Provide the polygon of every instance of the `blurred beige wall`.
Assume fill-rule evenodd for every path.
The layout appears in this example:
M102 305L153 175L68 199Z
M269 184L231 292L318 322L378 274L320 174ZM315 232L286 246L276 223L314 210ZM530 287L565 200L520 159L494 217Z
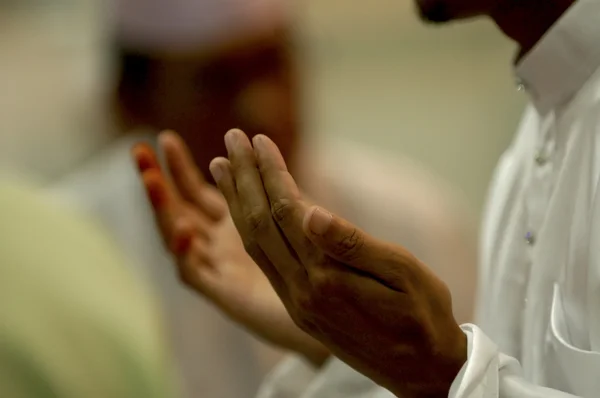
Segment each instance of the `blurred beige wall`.
M309 130L320 139L334 136L347 138L395 153L404 153L423 161L435 171L462 189L467 197L475 215L479 215L493 168L498 158L511 139L525 100L515 89L511 63L515 47L502 37L493 24L487 21L440 27L426 26L418 20L410 0L373 0L369 2L352 2L333 0L309 0L305 7L298 7L300 15L299 30L303 36L303 44L309 56L304 69L308 86L306 101Z

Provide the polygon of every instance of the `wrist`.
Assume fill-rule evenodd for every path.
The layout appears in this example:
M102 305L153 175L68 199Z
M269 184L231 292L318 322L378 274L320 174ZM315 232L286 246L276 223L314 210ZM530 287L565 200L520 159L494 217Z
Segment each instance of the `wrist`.
M456 337L452 345L450 345L446 355L441 356L436 366L439 375L440 397L448 397L450 389L455 380L468 359L468 339L466 334L459 328L458 329Z
M468 340L466 335L457 325L457 332L452 334L453 336L443 348L424 360L427 364L427 368L419 372L431 376L412 381L406 384L406 380L395 380L400 382L396 389L393 385L389 390L399 397L422 398L447 398L453 383L468 359Z

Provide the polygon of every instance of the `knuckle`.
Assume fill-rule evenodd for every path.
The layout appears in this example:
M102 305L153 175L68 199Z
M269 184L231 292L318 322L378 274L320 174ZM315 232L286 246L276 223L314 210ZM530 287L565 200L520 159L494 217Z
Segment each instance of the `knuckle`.
M245 222L251 234L262 233L268 226L268 222L269 214L261 208L255 208L248 212L245 217Z
M335 254L339 255L348 260L353 260L358 258L362 249L365 244L363 235L356 229L353 229L351 233L343 237L334 248L336 252Z
M293 212L293 204L291 200L285 199L280 199L271 203L271 214L273 218L277 223L281 223L286 221L292 216Z
M319 297L328 297L333 294L337 292L338 288L338 282L330 273L322 271L316 271L311 275L311 279L312 285L316 295Z
M311 292L312 293L299 293L295 295L295 307L297 311L300 318L306 318L310 316L315 310L318 306L317 300L315 295Z

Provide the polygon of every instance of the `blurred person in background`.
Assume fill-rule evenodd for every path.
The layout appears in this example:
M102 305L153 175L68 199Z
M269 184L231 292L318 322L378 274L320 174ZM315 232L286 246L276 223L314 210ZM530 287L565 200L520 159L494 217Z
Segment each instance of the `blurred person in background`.
M109 132L110 142L73 172L66 175L53 188L63 199L84 207L101 220L135 261L142 276L151 280L161 301L169 329L169 336L186 396L233 398L247 397L249 391L255 391L265 373L279 355L257 343L223 317L208 304L180 286L171 266L171 259L163 250L153 224L152 216L129 156L131 145L141 138L155 146L157 130L167 126L178 128L194 146L195 159L206 166L213 156L224 154L224 147L219 133L231 125L242 125L277 138L280 145L291 148L297 133L295 78L292 68L290 45L290 21L285 2L280 0L232 1L197 0L158 1L116 0L117 81L113 99L116 127L114 132Z
M300 127L298 79L292 27L292 10L287 0L118 0L117 5L117 35L119 76L115 101L116 109L122 130L127 131L139 129L158 131L169 128L179 132L194 150L195 161L207 172L209 161L226 153L220 134L234 125L246 129L254 134L263 133L273 138L289 157Z
M53 203L37 189L4 177L0 181L0 396L8 398L40 398L45 397L68 398L177 398L171 367L158 310L146 286L131 272L125 256L92 220Z

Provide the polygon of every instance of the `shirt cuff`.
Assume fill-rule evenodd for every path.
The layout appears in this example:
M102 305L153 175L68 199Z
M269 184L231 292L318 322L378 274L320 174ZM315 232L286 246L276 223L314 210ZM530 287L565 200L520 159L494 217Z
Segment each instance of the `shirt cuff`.
M461 325L461 328L467 337L468 343L468 350L467 354L468 358L455 379L450 389L449 398L460 398L487 397L493 391L498 392L499 362L499 354L497 346L485 335L481 329L474 325L470 324Z
M269 373L265 379L257 395L257 398L296 398L300 397L315 378L319 372L316 369L303 359L297 356L290 356L277 365L274 370Z

